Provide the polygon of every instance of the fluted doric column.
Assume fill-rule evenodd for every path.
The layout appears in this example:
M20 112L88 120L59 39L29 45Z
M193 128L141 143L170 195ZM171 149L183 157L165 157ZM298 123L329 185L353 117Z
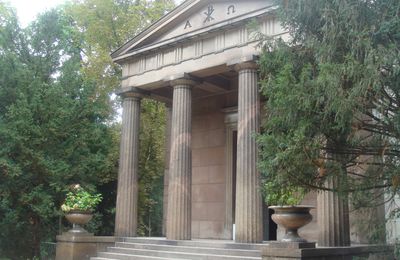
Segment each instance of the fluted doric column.
M195 82L187 79L178 79L170 83L174 87L173 94L172 120L171 131L170 163L169 172L167 218L167 226L166 235L167 239L178 240L187 240L191 239L191 194L192 172L191 133L192 89Z
M236 65L235 69L239 72L238 109L237 155L236 203L235 219L236 229L235 239L237 242L250 243L261 242L263 238L262 217L262 202L260 189L259 174L257 168L257 147L254 135L259 131L259 116L260 112L257 68L256 64L252 62L247 62Z
M348 198L344 196L340 196L337 192L327 191L320 191L317 196L318 210L317 208L319 231L318 246L334 247L337 246L350 246L349 216ZM325 186L334 190L337 186L337 179L335 178L326 181Z
M138 182L137 184L138 174L138 154L140 118L140 98L134 94L126 93L122 95L123 99L122 131L120 147L120 158L119 165L118 184L116 208L115 231L115 236L126 237L136 236L137 224Z

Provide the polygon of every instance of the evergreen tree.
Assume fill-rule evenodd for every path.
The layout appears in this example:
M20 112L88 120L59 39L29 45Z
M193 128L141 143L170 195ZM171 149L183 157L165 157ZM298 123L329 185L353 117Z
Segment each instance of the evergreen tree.
M0 106L2 111L0 118L0 227L2 231L0 235L0 255L16 259L24 259L39 255L40 242L54 239L58 231L59 208L69 185L79 183L93 189L103 183L115 179L116 143L113 137L113 129L110 125L110 107L105 100L106 96L97 95L95 82L82 76L79 43L72 42L68 35L72 27L60 11L54 10L43 14L30 26L25 30L20 30L13 10L2 4L2 10L8 15L2 26L2 36L0 58L1 73L0 78Z
M280 39L264 39L263 52L260 59L262 93L267 97L266 106L266 118L262 133L259 137L261 159L260 168L269 189L264 192L278 192L284 187L302 187L306 190L317 189L332 190L345 196L350 193L355 207L367 207L381 203L384 192L390 200L399 193L400 185L399 159L400 151L400 113L399 109L400 101L400 47L400 2L396 0L370 0L365 1L353 0L300 0L298 1L279 1L279 16L283 25L290 34L290 40L285 42ZM325 182L330 179L338 180L336 187L326 187Z

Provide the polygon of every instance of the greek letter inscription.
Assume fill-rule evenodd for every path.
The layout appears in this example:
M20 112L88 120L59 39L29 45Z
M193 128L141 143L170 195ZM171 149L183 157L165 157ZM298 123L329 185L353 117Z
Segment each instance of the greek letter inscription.
M209 22L215 19L212 16L212 15L215 10L213 6L211 5L209 5L206 12L203 13L207 16L204 22L204 23Z
M230 15L235 13L236 12L235 7L234 5L230 5L228 8L227 16L228 15Z
M184 29L191 28L192 26L189 20L188 20L185 25Z

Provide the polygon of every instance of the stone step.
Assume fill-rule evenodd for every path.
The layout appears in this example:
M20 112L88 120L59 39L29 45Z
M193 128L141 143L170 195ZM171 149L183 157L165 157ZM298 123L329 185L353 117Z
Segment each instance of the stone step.
M117 242L115 247L119 248L142 249L149 250L177 252L182 252L202 254L225 255L255 257L260 257L261 255L259 250L252 250L234 249L236 250L222 248L208 247L203 247L177 246L167 245L151 244L137 243Z
M92 257L91 260L176 260L176 258L155 257L151 256L141 255L132 255L128 254L116 253L103 252L98 254L103 256L99 257ZM191 260L189 259L179 259L182 260Z
M92 257L89 259L94 260L119 260L114 258L110 258L96 257Z
M237 243L233 241L221 240L207 240L203 239L195 240L197 239L191 240L168 240L164 238L144 238L129 237L125 238L121 238L120 242L134 243L151 244L164 245L179 246L196 247L219 248L230 249L253 250L260 250L263 245L266 245L266 243L261 244L257 244Z
M261 260L261 247L267 244L250 244L238 243L228 240L207 240L203 239L185 240L168 240L164 238L136 238L121 238L116 242L115 246L107 248L107 252L98 253L98 258L92 258L92 260L123 260L138 259L171 260L173 259L186 260Z
M138 259L137 256L155 257L163 259L178 259L183 260L181 259L200 260L237 260L241 259L242 260L260 260L262 257L249 257L241 256L223 255L201 254L191 253L173 252L165 251L143 250L134 249L118 248L108 248L108 252L103 253L99 253L100 257L114 258L123 260Z

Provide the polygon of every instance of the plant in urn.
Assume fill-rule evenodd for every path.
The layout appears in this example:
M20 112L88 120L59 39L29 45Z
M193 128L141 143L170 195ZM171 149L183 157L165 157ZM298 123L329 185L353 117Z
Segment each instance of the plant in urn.
M102 199L101 194L92 194L83 188L78 184L73 186L71 191L67 193L66 198L64 202L61 206L61 208L64 213L67 220L73 225L72 229L68 231L69 233L82 234L88 233L82 226L88 223L92 219L93 215L92 213L97 205L99 204Z
M301 188L288 185L286 186L277 188L273 182L267 182L265 188L268 192L266 198L268 205L276 205L268 207L274 210L274 214L272 216L273 221L285 229L285 234L281 240L283 242L297 242L304 243L308 241L300 237L297 230L311 222L312 218L310 211L315 206L303 205L298 205L303 199L305 194L305 190Z

